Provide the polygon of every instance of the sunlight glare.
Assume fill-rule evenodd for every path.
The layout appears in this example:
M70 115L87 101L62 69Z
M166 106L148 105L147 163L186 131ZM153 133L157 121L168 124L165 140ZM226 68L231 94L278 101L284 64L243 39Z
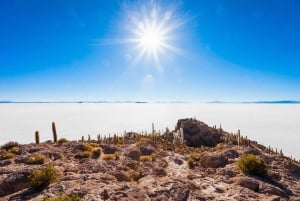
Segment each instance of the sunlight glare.
M155 51L160 49L162 45L163 39L162 33L160 33L158 29L153 28L153 29L146 30L141 36L140 41L142 47L148 50L152 50Z

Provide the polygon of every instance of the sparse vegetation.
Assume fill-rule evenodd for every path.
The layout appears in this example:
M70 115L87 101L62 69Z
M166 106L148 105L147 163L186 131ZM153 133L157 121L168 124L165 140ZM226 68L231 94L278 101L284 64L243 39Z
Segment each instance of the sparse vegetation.
M74 156L77 158L89 158L92 154L92 152L90 151L81 151Z
M58 141L59 144L63 144L68 142L70 141L65 138L60 138Z
M93 157L98 158L100 157L102 151L101 148L96 148L92 150L93 156Z
M190 169L191 167L191 169L195 167L196 161L199 161L200 159L200 155L198 153L192 152L190 155L190 156L187 161L187 162L189 166Z
M244 174L249 175L254 175L263 177L267 176L267 165L265 161L260 157L256 156L252 154L245 154L241 156L241 157L237 162L237 164L239 168Z
M188 164L190 169L194 168L195 164L195 162L193 158L189 157L187 161Z
M93 148L94 147L89 144L79 144L77 147L78 149L84 152L85 151L90 151L91 152Z
M10 152L5 151L1 151L3 152L0 152L0 160L4 160L8 159L16 157L15 156L15 154Z
M153 161L154 158L153 155L144 155L140 156L140 161L144 162L147 161Z
M17 142L12 141L8 142L1 146L1 149L4 149L8 151L9 150L13 148L14 147L19 147L19 143Z
M44 164L46 160L46 157L44 155L40 154L34 154L30 156L29 156L27 160L26 161L27 164Z
M60 194L54 197L46 197L41 201L79 201L81 200L79 196L75 194L67 195L63 193L60 193Z
M117 152L113 154L103 154L102 159L105 160L119 160L120 156L120 153Z
M34 190L40 190L46 187L50 184L55 182L58 181L58 173L54 166L50 164L48 164L48 165L42 168L43 169L34 170L30 176L28 177L30 185Z

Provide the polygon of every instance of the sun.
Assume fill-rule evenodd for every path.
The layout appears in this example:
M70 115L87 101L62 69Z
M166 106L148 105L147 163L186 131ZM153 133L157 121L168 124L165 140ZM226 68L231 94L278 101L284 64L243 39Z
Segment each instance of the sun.
M129 21L125 22L129 31L129 38L123 42L132 43L134 48L135 53L131 54L136 56L134 56L133 63L137 63L144 58L154 61L157 67L160 68L162 63L161 62L165 58L169 58L169 53L174 53L179 54L183 52L176 45L178 38L176 37L180 28L185 24L185 21L181 19L177 16L175 11L169 8L161 6L154 1L149 1L149 4L144 4L139 6L135 9L127 12Z
M163 68L161 61L165 61L170 58L171 53L179 54L183 53L181 49L177 47L180 33L182 26L188 21L179 17L171 5L167 7L158 4L156 0L152 0L150 1L142 1L139 3L125 4L124 9L124 21L120 21L127 32L119 32L125 35L118 38L103 40L102 43L107 44L126 44L126 59L131 62L132 62L133 66L146 58L146 61L154 62L155 66L159 69Z
M150 27L147 29L142 31L138 39L140 47L146 50L147 51L158 51L163 47L164 41L164 36L162 32L156 27Z

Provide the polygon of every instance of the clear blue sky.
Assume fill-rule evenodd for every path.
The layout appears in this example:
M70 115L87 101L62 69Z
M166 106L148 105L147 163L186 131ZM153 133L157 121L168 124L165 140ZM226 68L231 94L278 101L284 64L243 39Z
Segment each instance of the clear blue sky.
M135 100L158 101L211 101L215 100L236 101L300 99L300 0L227 0L211 1L203 0L161 1L131 1L111 0L107 1L97 0L86 1L82 0L0 0L0 100L30 101L85 100ZM140 57L142 48L137 47L142 44L130 41L139 37L136 33L138 29L138 23L153 19L151 13L155 9L157 25L164 22L163 30L167 30L165 43L171 48L157 47L157 59L149 52Z

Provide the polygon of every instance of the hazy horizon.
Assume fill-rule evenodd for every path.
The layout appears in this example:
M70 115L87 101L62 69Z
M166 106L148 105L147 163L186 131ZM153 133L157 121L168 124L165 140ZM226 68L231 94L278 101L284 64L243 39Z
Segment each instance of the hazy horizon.
M153 122L156 130L163 130L167 127L173 130L178 119L183 118L193 118L195 117L211 126L221 124L224 130L230 132L236 132L240 129L242 135L246 136L250 139L271 147L284 150L282 151L289 156L292 155L300 160L298 149L300 141L298 134L300 131L298 124L300 117L300 104L283 104L279 105L265 104L211 104L207 103L199 104L137 104L106 104L101 104L0 104L0 121L2 122L0 128L0 144L10 141L17 141L20 143L27 143L34 142L34 134L36 130L39 130L41 141L52 140L51 122L55 121L59 139L63 137L73 140L78 140L83 136L87 137L89 133L94 140L98 134L106 135L116 133L123 134L125 130L139 132L146 131L151 132Z

